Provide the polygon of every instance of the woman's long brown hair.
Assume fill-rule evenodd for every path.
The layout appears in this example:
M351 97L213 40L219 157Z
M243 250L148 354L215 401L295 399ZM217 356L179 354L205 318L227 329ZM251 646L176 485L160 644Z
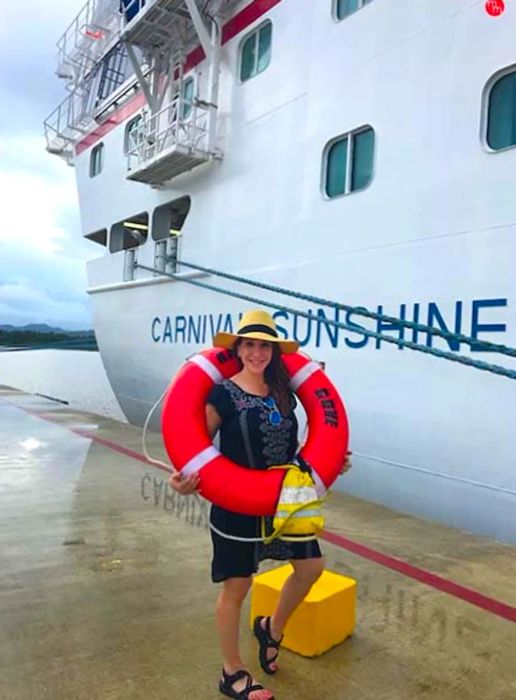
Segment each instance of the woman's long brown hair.
M272 344L272 358L264 373L264 378L275 401L280 411L283 415L287 415L291 409L290 400L290 377L281 359L281 353L279 345L273 342ZM237 353L237 348L243 339L238 339L233 346L234 355L239 359Z

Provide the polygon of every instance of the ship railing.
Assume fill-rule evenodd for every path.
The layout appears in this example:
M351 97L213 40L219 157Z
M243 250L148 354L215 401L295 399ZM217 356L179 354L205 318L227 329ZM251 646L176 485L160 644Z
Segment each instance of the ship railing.
M57 59L57 75L71 82L74 86L79 85L91 70L95 64L119 39L122 17L119 10L119 0L88 0L63 34L57 43L58 52Z
M168 43L177 35L177 25L179 20L183 33L186 25L192 25L184 0L87 0L84 5L58 41L57 75L67 80L74 86L79 85L99 61L120 39L124 34L124 40L147 48ZM196 0L200 8L205 2L200 0ZM195 36L193 32L191 39Z
M80 90L76 90L65 98L44 121L45 136L47 144L46 148L48 152L62 156L70 163L73 157L73 148L75 143L89 132L95 123L92 118L87 105L87 95Z
M197 37L202 25L201 15L208 6L207 0L87 0L85 4L58 41L57 75L67 80L74 89L89 75L96 65L120 40L147 50L154 49L159 46L181 41L187 46L193 46ZM238 0L213 0L217 13L227 14L234 8ZM191 11L198 16L197 22L191 16Z
M142 121L130 132L127 154L127 178L153 184L158 184L213 158L221 157L218 153L209 151L209 106L198 101L186 102L180 94L155 114L147 112L142 114Z

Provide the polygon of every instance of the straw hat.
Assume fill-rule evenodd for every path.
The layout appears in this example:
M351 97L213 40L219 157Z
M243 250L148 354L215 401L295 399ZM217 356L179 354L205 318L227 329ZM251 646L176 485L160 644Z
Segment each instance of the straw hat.
M268 312L258 309L245 311L240 321L236 333L219 332L214 336L213 343L215 347L231 348L237 339L242 338L248 338L278 343L283 353L292 353L297 351L299 347L299 343L291 340L285 340L279 337L274 319Z

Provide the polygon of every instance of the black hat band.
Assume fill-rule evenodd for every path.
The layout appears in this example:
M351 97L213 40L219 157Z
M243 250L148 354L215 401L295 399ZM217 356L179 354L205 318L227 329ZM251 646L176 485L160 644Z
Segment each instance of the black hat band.
M260 332L271 336L278 339L278 333L273 329L266 325L262 324L251 324L243 327L237 331L237 335L241 335L252 332Z

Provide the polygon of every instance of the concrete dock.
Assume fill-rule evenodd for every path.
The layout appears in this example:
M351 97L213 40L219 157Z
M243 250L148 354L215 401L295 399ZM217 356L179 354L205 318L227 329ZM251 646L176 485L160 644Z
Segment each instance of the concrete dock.
M207 700L221 698L217 686L221 663L214 623L214 610L218 587L210 583L210 546L207 504L176 496L168 485L168 472L148 463L142 453L141 429L0 386L0 700ZM258 667L256 647L248 626L247 602L241 642L249 669L275 693L276 700L474 700L516 700L516 549L334 492L327 503L327 530L322 544L329 569L358 579L357 627L354 636L317 659L306 659L282 650L278 675L267 679ZM164 460L159 434L148 435L150 454Z

